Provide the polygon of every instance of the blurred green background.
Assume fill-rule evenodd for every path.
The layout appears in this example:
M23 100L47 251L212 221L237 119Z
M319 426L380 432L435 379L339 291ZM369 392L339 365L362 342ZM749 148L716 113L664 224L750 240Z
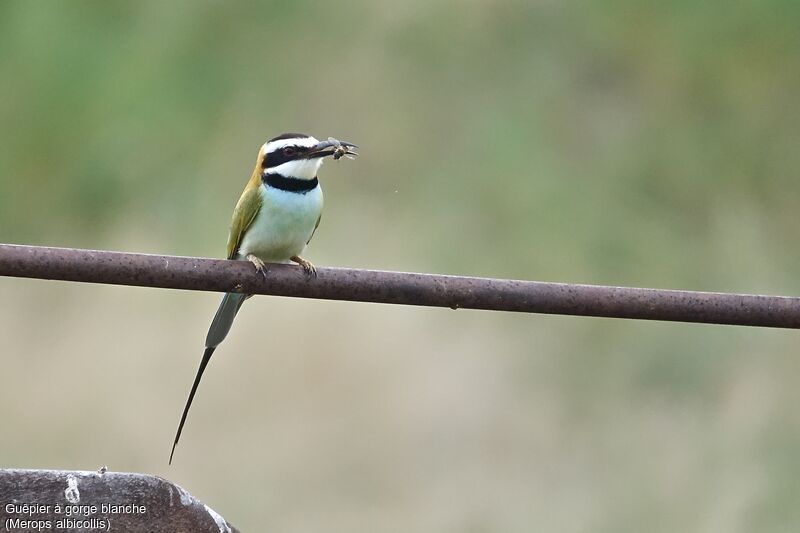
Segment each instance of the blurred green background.
M799 169L800 165L800 3L785 1L701 2L515 2L511 1L151 2L2 2L0 10L0 242L82 247L182 255L223 256L230 214L264 140L288 130L352 140L362 147L358 161L327 162L320 175L326 194L325 219L305 255L316 264L543 280L792 295L800 293ZM429 309L260 297L250 300L207 371L171 468L168 451L219 295L0 278L0 402L4 405L0 465L7 467L128 470L154 473L176 481L245 531L585 532L692 531L793 531L800 522L800 357L797 333L773 330Z

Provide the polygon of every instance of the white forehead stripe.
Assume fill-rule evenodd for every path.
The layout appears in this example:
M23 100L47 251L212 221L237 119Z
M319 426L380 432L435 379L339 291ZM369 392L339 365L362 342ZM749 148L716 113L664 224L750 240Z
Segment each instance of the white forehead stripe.
M312 147L320 142L314 137L307 137L305 138L295 138L281 139L264 143L261 149L261 153L262 155L287 146L293 146Z

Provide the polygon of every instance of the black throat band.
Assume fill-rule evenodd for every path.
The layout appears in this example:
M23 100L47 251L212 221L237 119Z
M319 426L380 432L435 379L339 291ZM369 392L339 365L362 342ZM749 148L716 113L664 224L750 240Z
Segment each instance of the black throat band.
M262 176L262 182L271 187L281 190L291 192L295 192L304 194L314 189L318 186L318 180L316 176L312 180L287 177L274 173L264 173Z

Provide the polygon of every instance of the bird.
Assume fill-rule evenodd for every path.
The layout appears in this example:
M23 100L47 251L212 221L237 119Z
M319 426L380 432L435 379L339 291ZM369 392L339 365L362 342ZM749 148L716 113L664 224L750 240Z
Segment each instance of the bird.
M257 275L267 277L266 262L296 262L308 277L316 277L316 267L300 255L313 236L320 222L323 205L323 194L317 175L325 157L331 156L336 160L346 155L350 159L359 154L353 150L358 146L330 137L324 142L303 133L284 133L265 142L259 150L255 167L234 209L227 244L227 258L233 260L245 260L253 263ZM237 293L225 293L207 332L204 352L179 422L169 461L171 463L192 402L203 374L214 352L230 331L232 324L244 301L253 295Z

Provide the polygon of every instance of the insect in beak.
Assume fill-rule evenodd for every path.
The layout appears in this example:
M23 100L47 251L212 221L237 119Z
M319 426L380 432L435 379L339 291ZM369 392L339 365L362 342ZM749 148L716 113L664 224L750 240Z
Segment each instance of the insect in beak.
M352 149L357 148L356 144L338 140L329 136L328 140L320 142L308 150L305 155L308 158L325 157L331 155L337 160L344 156L352 159L359 154Z

